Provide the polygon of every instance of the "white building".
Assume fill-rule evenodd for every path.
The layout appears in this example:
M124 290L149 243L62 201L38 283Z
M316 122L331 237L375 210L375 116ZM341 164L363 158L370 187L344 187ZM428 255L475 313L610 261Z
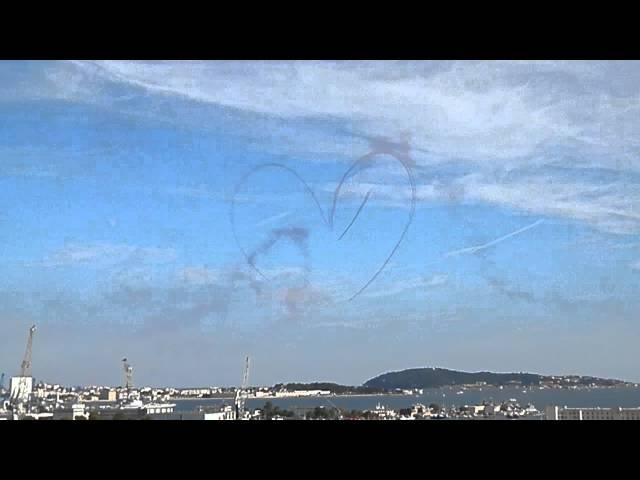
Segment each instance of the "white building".
M224 406L220 411L214 412L204 413L204 420L236 420L236 414L235 409L231 406Z
M545 419L550 420L640 420L640 407L628 408L573 408L554 406L549 406L545 408Z
M44 412L42 413L29 413L25 415L25 418L29 418L35 420L49 420L53 419L54 415L53 413L49 412Z
M275 395L270 392L266 391L259 390L255 392L254 395L255 398L259 398L274 397Z
M192 389L184 389L180 390L179 394L182 396L192 396L201 397L205 395L210 395L211 393L211 389L207 388L196 388Z
M414 417L419 415L426 416L432 416L428 407L422 404L416 404L411 407L411 416Z
M101 400L113 402L117 401L118 395L117 396L117 391L114 389L102 389L100 393L99 399Z
M176 405L168 403L149 403L140 408L145 411L146 414L164 414L173 413Z
M89 419L89 414L84 404L79 403L77 404L73 404L71 409L72 411L72 420L75 420L81 417L85 419Z
M85 405L81 403L75 403L71 405L67 405L63 408L57 410L50 415L55 419L64 420L76 420L80 419L89 420L89 413L87 410Z
M296 390L294 391L279 391L275 393L275 397L313 397L317 396L330 395L332 391L326 390Z
M18 399L23 401L27 401L30 395L33 391L33 377L25 377L17 376L15 377L11 377L10 382L10 397Z
M388 420L395 419L397 415L396 411L388 408L378 403L375 409L372 413L380 419L384 419Z
M467 406L467 411L468 411L474 415L478 415L484 413L485 411L486 406L484 405L473 405L471 406Z

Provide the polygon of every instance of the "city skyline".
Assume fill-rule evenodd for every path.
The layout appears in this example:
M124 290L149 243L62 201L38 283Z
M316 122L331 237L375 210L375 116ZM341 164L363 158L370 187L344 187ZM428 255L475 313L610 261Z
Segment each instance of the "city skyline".
M640 273L640 188L637 156L640 126L639 62L475 62L210 61L152 62L114 61L4 62L0 62L0 227L0 322L0 372L17 375L30 324L38 324L33 351L33 376L62 384L120 384L120 359L129 358L142 385L238 385L245 354L253 357L252 383L262 385L293 381L328 381L356 385L384 372L428 365L460 370L589 375L639 381L638 281Z

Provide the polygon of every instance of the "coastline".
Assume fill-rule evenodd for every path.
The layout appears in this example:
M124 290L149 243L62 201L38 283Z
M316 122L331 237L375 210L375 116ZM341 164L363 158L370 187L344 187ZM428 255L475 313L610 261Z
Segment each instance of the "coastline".
M303 399L307 398L311 399L336 398L371 398L375 397L386 398L393 398L400 397L415 398L424 396L416 393L411 394L396 392L391 392L387 393L374 393L370 394L358 393L351 394L347 393L323 395L287 395L255 397L254 396L244 397L248 401L270 401L284 399ZM614 386L575 386L537 387L531 388L513 387L505 388L504 391L514 391L514 393L527 393L543 391L586 391L603 390L626 389L635 389L640 388L639 384L628 383ZM423 392L452 392L456 390L466 393L476 393L500 389L496 386L471 387L469 386L457 386L456 385L433 388L425 388ZM163 402L184 401L216 401L233 400L236 395L228 395L226 396L198 397L185 397L173 396ZM84 400L85 403L100 403L105 404L118 403L104 400Z
M245 400L272 400L294 398L325 398L348 397L373 397L377 396L386 397L391 397L416 396L402 393L379 393L377 394L341 394L319 395L286 395L274 396L252 397L254 396L245 397ZM171 400L189 401L204 400L223 400L234 399L233 395L228 397L171 397Z

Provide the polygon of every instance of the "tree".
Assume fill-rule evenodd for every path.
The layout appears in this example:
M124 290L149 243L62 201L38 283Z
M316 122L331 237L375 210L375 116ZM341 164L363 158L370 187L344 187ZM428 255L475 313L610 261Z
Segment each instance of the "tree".
M440 405L439 405L435 403L431 403L429 406L429 409L435 412L439 412L441 409Z
M319 407L315 407L314 409L308 412L307 411L306 418L309 419L318 419L322 413L320 408Z
M125 415L121 412L117 412L114 416L113 414L112 420L124 420L126 419Z
M265 419L271 419L274 414L274 410L272 402L268 401L264 405L263 409L262 414Z
M266 402L262 408L262 417L267 420L271 419L275 413L273 407L273 403L269 402Z
M98 412L91 412L89 415L89 420L99 420L99 416L100 417Z
M354 409L353 409L349 412L345 414L346 418L350 419L354 419L361 418L362 416L362 412L358 410Z

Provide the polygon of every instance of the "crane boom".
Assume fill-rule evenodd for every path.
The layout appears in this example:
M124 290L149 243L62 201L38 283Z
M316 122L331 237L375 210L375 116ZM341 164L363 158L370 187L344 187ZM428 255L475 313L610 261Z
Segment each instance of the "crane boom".
M34 334L36 330L36 326L32 325L29 330L28 338L24 356L21 364L17 387L15 389L13 383L11 386L11 395L10 402L15 415L16 413L19 419L29 407L29 397L31 393L31 389L33 384L32 373L32 350Z
M243 372L243 376L241 388L236 391L236 419L243 419L245 411L245 403L246 391L248 387L249 378L250 362L250 358L248 355L245 360L245 364Z
M128 392L133 386L133 368L128 362L127 358L123 358L122 360L123 364L123 368L125 377L125 387L127 391Z
M31 377L32 355L32 350L33 340L34 334L36 330L36 326L33 324L29 330L29 334L26 348L22 363L21 364L21 371L20 376L24 378L25 377Z
M248 387L249 376L250 364L250 358L248 355L246 358L244 372L243 377L242 388L244 392Z

